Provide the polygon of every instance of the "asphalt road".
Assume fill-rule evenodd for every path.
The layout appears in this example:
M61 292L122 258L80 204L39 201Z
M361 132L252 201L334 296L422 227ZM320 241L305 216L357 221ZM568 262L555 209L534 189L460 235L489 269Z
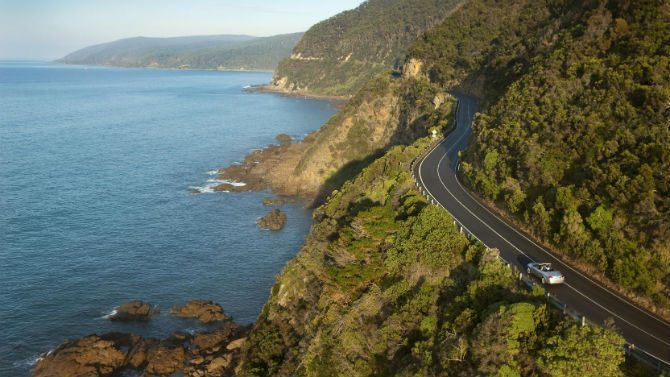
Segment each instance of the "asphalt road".
M550 262L566 276L566 284L547 287L547 291L569 307L583 314L590 322L602 324L606 319L613 319L616 326L629 343L670 364L670 323L666 322L638 307L592 280L586 273L582 273L571 267L534 242L530 236L508 224L491 212L469 193L458 180L456 172L458 168L458 152L466 147L472 132L471 126L474 115L478 108L478 103L475 98L459 96L459 102L456 117L456 129L420 161L415 164L414 172L420 185L468 231L489 247L499 249L501 257L525 272L527 263L532 261L543 262Z

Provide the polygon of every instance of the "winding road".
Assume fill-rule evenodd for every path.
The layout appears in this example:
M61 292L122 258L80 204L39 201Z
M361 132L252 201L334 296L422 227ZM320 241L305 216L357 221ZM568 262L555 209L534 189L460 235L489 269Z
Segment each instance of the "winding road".
M414 165L414 174L421 186L470 233L489 247L499 249L501 257L522 271L526 271L526 264L531 261L550 262L566 276L566 283L562 285L547 287L547 291L570 308L579 312L591 322L601 324L607 319L612 319L628 343L665 362L670 366L670 324L631 303L593 280L586 274L580 272L563 262L541 246L533 241L531 237L507 223L490 211L482 204L458 181L457 170L459 165L458 152L466 147L472 131L471 126L474 115L478 108L478 100L471 97L459 96L456 117L456 127L451 133Z

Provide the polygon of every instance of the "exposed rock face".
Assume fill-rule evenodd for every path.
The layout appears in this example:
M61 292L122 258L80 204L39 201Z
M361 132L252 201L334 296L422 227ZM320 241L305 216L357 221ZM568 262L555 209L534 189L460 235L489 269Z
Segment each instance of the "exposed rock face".
M272 209L267 215L257 220L257 224L260 228L274 231L278 231L283 229L287 219L286 214L278 209Z
M119 306L115 311L115 313L108 318L113 321L147 321L154 315L159 314L160 310L153 307L149 304L139 300L134 300Z
M195 319L205 324L208 324L226 320L230 318L224 313L223 307L211 301L201 300L192 300L182 306L176 306L170 309L170 313L171 315L183 318L188 318Z
M124 372L133 372L142 376L170 376L180 371L186 376L206 376L215 377L232 375L239 358L240 349L246 340L247 329L228 321L219 329L209 332L192 335L176 333L164 340L148 339L132 334L114 333L102 335L89 335L74 341L68 341L39 361L33 372L34 377L102 377L119 375Z
M166 344L162 343L154 347L147 352L147 364L145 368L145 374L152 376L167 376L183 369L186 358L186 351L182 345Z
M64 343L52 352L44 356L37 364L33 372L33 376L40 377L109 376L118 371L125 365L128 353L122 349L133 345L140 339L134 335L113 333L100 336L94 335L86 336L77 340Z

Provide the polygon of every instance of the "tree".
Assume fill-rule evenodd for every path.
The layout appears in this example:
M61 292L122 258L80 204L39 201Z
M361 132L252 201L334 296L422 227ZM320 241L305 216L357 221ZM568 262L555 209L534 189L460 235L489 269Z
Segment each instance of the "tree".
M551 375L557 377L598 377L605 376L612 377L623 376L619 368L620 364L624 362L624 339L613 331L593 326L581 326L564 323L564 331L548 339L545 343L545 347L539 351L540 357L539 364Z

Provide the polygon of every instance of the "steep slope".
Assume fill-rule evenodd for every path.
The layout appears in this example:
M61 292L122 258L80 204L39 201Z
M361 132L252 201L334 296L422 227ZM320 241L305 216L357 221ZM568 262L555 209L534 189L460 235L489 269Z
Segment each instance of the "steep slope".
M496 253L468 240L452 223L452 219L442 209L428 204L416 190L408 171L409 164L429 142L424 138L413 146L393 148L330 198L314 215L316 223L298 257L287 265L272 290L272 294L245 345L237 376L414 376L491 375L622 376L619 366L623 360L623 339L611 330L580 326L561 320L562 316L547 306L543 298L521 287L513 271L501 263Z
M579 7L566 7L567 11L580 16L545 36L546 51L524 68L527 73L503 91L504 95L476 120L474 141L463 167L469 182L485 197L495 202L530 231L578 263L638 295L651 298L649 303L657 308L667 308L670 304L670 107L670 6L667 1L596 1L577 3Z
M208 69L230 69L271 70L275 68L279 61L287 57L292 49L301 37L303 33L295 33L261 38L239 35L203 36L167 38L148 38L142 37L126 39L84 48L66 56L58 61L68 64L103 65L107 66Z
M448 123L448 111L454 99L438 87L429 83L425 78L416 78L411 75L414 66L408 63L403 77L396 77L389 74L382 74L369 82L347 103L345 107L316 132L309 135L303 140L294 144L271 146L261 151L256 151L246 157L243 164L220 169L221 179L246 182L247 186L237 187L223 184L218 190L260 190L271 188L275 193L285 195L298 195L319 201L323 199L330 193L393 145L410 143L418 137L427 135L429 128L445 128Z
M438 23L464 0L368 0L354 10L346 11L313 26L303 37L293 51L290 57L280 62L273 79L274 90L313 95L346 96L352 95L378 73L402 66L407 49L414 40L430 27Z

